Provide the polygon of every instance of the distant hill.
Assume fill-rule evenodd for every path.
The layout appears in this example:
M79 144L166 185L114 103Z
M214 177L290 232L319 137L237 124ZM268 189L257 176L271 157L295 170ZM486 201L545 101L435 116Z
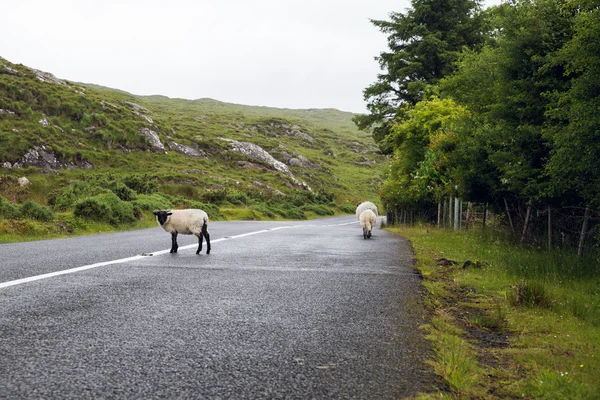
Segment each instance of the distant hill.
M96 174L120 176L143 174L154 179L166 194L200 196L207 190L233 189L243 192L259 190L287 195L301 190L325 195L339 205L377 196L382 157L369 134L357 130L351 119L354 114L333 109L283 109L232 104L206 98L191 100L171 98L159 95L139 96L116 89L59 79L50 74L0 58L0 175L16 177L26 176L34 185L28 196L42 204L49 204L44 194L64 186L70 181Z

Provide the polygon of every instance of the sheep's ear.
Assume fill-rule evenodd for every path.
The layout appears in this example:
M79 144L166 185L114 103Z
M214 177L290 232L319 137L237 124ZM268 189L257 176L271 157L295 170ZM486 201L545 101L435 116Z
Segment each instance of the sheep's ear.
M154 210L153 213L154 215L158 215L159 214L159 210Z
M165 214L168 216L172 215L172 213L173 212L169 211Z

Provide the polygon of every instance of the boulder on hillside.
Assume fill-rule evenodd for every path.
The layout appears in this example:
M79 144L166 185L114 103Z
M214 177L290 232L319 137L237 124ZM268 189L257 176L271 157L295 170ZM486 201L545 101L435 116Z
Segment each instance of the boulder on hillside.
M179 144L173 141L171 141L166 144L168 145L170 149L187 156L194 157L206 157L207 155L206 153L200 150L197 150L191 147Z
M82 157L79 157L67 163L63 163L59 161L54 153L48 147L41 145L43 146L35 146L29 150L27 152L21 159L12 165L12 168L34 167L39 168L45 171L52 171L58 169L71 169L80 168L87 169L92 168L92 165Z
M153 147L163 153L167 153L164 146L160 140L157 133L153 131L148 128L142 128L139 132L146 137L152 146Z

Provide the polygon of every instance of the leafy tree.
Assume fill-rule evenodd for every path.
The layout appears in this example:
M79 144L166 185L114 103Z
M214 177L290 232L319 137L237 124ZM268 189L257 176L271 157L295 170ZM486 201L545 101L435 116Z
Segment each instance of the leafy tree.
M379 63L383 73L379 74L376 82L364 90L364 97L370 114L355 116L354 121L361 130L372 129L374 138L384 152L391 153L393 150L385 140L395 119L403 120L407 109L422 99L428 85L436 84L440 79L453 71L453 65L463 47L476 48L483 44L484 18L478 0L412 0L412 8L405 13L391 12L390 21L376 20L370 21L388 36L389 52L383 52L376 59Z
M548 135L553 142L554 148L547 168L552 180L553 193L557 194L566 193L575 194L588 205L598 209L600 205L600 183L597 178L600 174L600 22L600 10L595 2L583 2L579 4L572 4L572 8L565 11L574 14L574 34L556 55L555 63L564 67L571 80L569 89L556 95L547 115L554 119L555 124L548 129Z
M435 204L443 196L453 190L454 184L451 172L453 168L450 155L455 149L457 144L454 129L458 122L466 116L466 110L450 99L433 98L417 103L414 107L407 111L405 120L393 126L391 133L388 139L395 149L394 154L389 166L385 182L381 191L381 196L384 203L397 207L409 207L415 209L422 209L429 204Z
M563 90L567 83L562 68L548 64L569 35L570 27L569 17L561 12L561 3L553 0L522 1L503 5L496 10L498 33L496 41L478 53L468 52L463 55L456 72L441 83L443 94L448 94L474 112L472 131L463 136L461 148L464 164L459 169L462 180L461 185L467 198L476 201L489 201L490 197L508 196L518 198L521 202L544 198L548 184L548 178L545 173L545 166L552 146L543 134L546 123L545 113L548 105L550 93ZM473 163L468 153L473 154L479 162Z

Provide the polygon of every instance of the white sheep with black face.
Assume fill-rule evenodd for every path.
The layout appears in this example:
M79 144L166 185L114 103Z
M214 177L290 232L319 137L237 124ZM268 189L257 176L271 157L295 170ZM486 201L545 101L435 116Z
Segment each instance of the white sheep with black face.
M365 210L369 209L374 212L375 215L378 216L378 211L377 206L373 203L369 201L365 201L358 204L357 205L356 212L356 216L360 221L360 216Z
M201 252L203 244L203 237L206 238L207 248L206 254L209 254L211 249L210 240L210 236L207 230L208 216L205 211L198 209L185 209L181 210L157 210L153 211L159 225L166 231L172 234L172 247L169 253L177 253L178 246L177 239L177 234L193 234L199 238L199 246L196 252L197 255Z
M363 235L364 239L370 238L372 234L372 230L376 225L377 219L377 215L370 209L366 209L360 214L359 219L361 225L363 229Z

